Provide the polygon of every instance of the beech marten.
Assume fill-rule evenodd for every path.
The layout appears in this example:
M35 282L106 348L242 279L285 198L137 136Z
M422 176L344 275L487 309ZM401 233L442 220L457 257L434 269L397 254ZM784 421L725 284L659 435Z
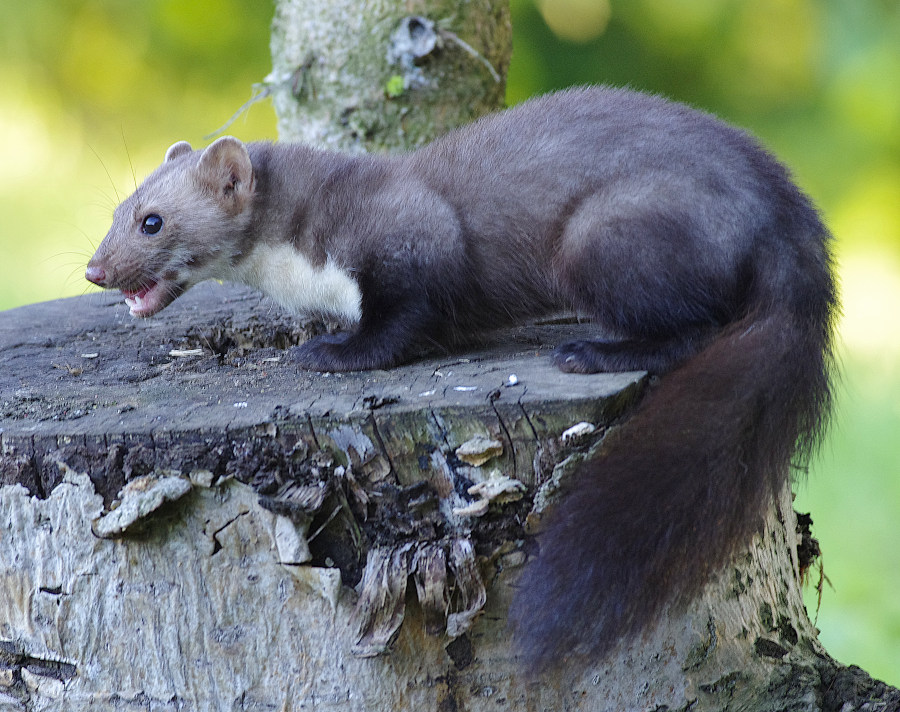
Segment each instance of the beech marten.
M383 368L402 363L430 344L452 344L464 334L571 308L594 318L601 339L561 344L553 359L567 372L642 370L664 375L627 422L608 436L603 454L581 468L572 494L549 512L538 540L540 552L523 573L510 616L523 654L535 670L572 655L603 655L622 636L637 634L670 604L684 603L757 532L769 503L785 482L792 463L805 460L820 439L831 401L832 330L836 301L827 230L807 197L792 182L786 169L745 133L699 111L657 97L620 89L579 88L544 96L474 122L404 156L349 156L298 145L248 144L227 136L196 152L184 141L170 147L161 166L115 211L112 227L88 265L85 277L99 286L121 289L134 316L152 316L196 283L214 277L257 287L291 310L337 317L353 328L344 334L318 336L291 350L302 368L325 371Z

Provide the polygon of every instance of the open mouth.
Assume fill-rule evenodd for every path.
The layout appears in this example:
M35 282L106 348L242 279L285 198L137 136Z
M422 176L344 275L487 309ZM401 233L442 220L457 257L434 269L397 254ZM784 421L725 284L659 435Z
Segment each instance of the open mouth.
M180 291L175 284L167 281L153 282L137 290L130 290L122 289L121 291L130 310L130 315L142 318L152 316L164 308L177 297Z

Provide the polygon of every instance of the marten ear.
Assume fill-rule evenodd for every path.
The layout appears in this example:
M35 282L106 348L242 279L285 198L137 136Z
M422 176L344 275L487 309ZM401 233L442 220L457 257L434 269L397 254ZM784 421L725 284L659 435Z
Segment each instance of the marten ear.
M187 141L179 141L169 147L165 155L164 162L167 162L181 155L192 152L192 147Z
M203 151L197 167L198 178L215 192L217 197L225 203L231 211L240 212L245 206L253 191L253 170L248 151L241 141L233 137L226 136L218 139Z

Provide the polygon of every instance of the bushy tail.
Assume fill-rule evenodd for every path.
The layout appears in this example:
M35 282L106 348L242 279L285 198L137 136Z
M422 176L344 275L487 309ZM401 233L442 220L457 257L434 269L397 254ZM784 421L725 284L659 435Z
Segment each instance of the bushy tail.
M829 383L831 318L834 301L829 283L808 303L770 311L762 307L732 325L701 352L661 379L629 420L609 435L600 456L582 467L562 501L547 514L538 557L524 570L510 617L522 651L535 670L574 655L601 656L621 637L635 634L660 616L665 605L687 603L720 567L759 530L768 507L789 476L792 458L806 458L819 440L830 403Z

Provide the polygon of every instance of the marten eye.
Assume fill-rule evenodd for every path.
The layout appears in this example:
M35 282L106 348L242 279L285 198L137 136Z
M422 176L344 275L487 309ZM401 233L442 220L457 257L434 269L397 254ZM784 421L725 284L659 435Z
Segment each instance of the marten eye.
M163 220L158 214L149 214L143 220L141 226L141 232L148 235L153 235L159 232L163 225Z

